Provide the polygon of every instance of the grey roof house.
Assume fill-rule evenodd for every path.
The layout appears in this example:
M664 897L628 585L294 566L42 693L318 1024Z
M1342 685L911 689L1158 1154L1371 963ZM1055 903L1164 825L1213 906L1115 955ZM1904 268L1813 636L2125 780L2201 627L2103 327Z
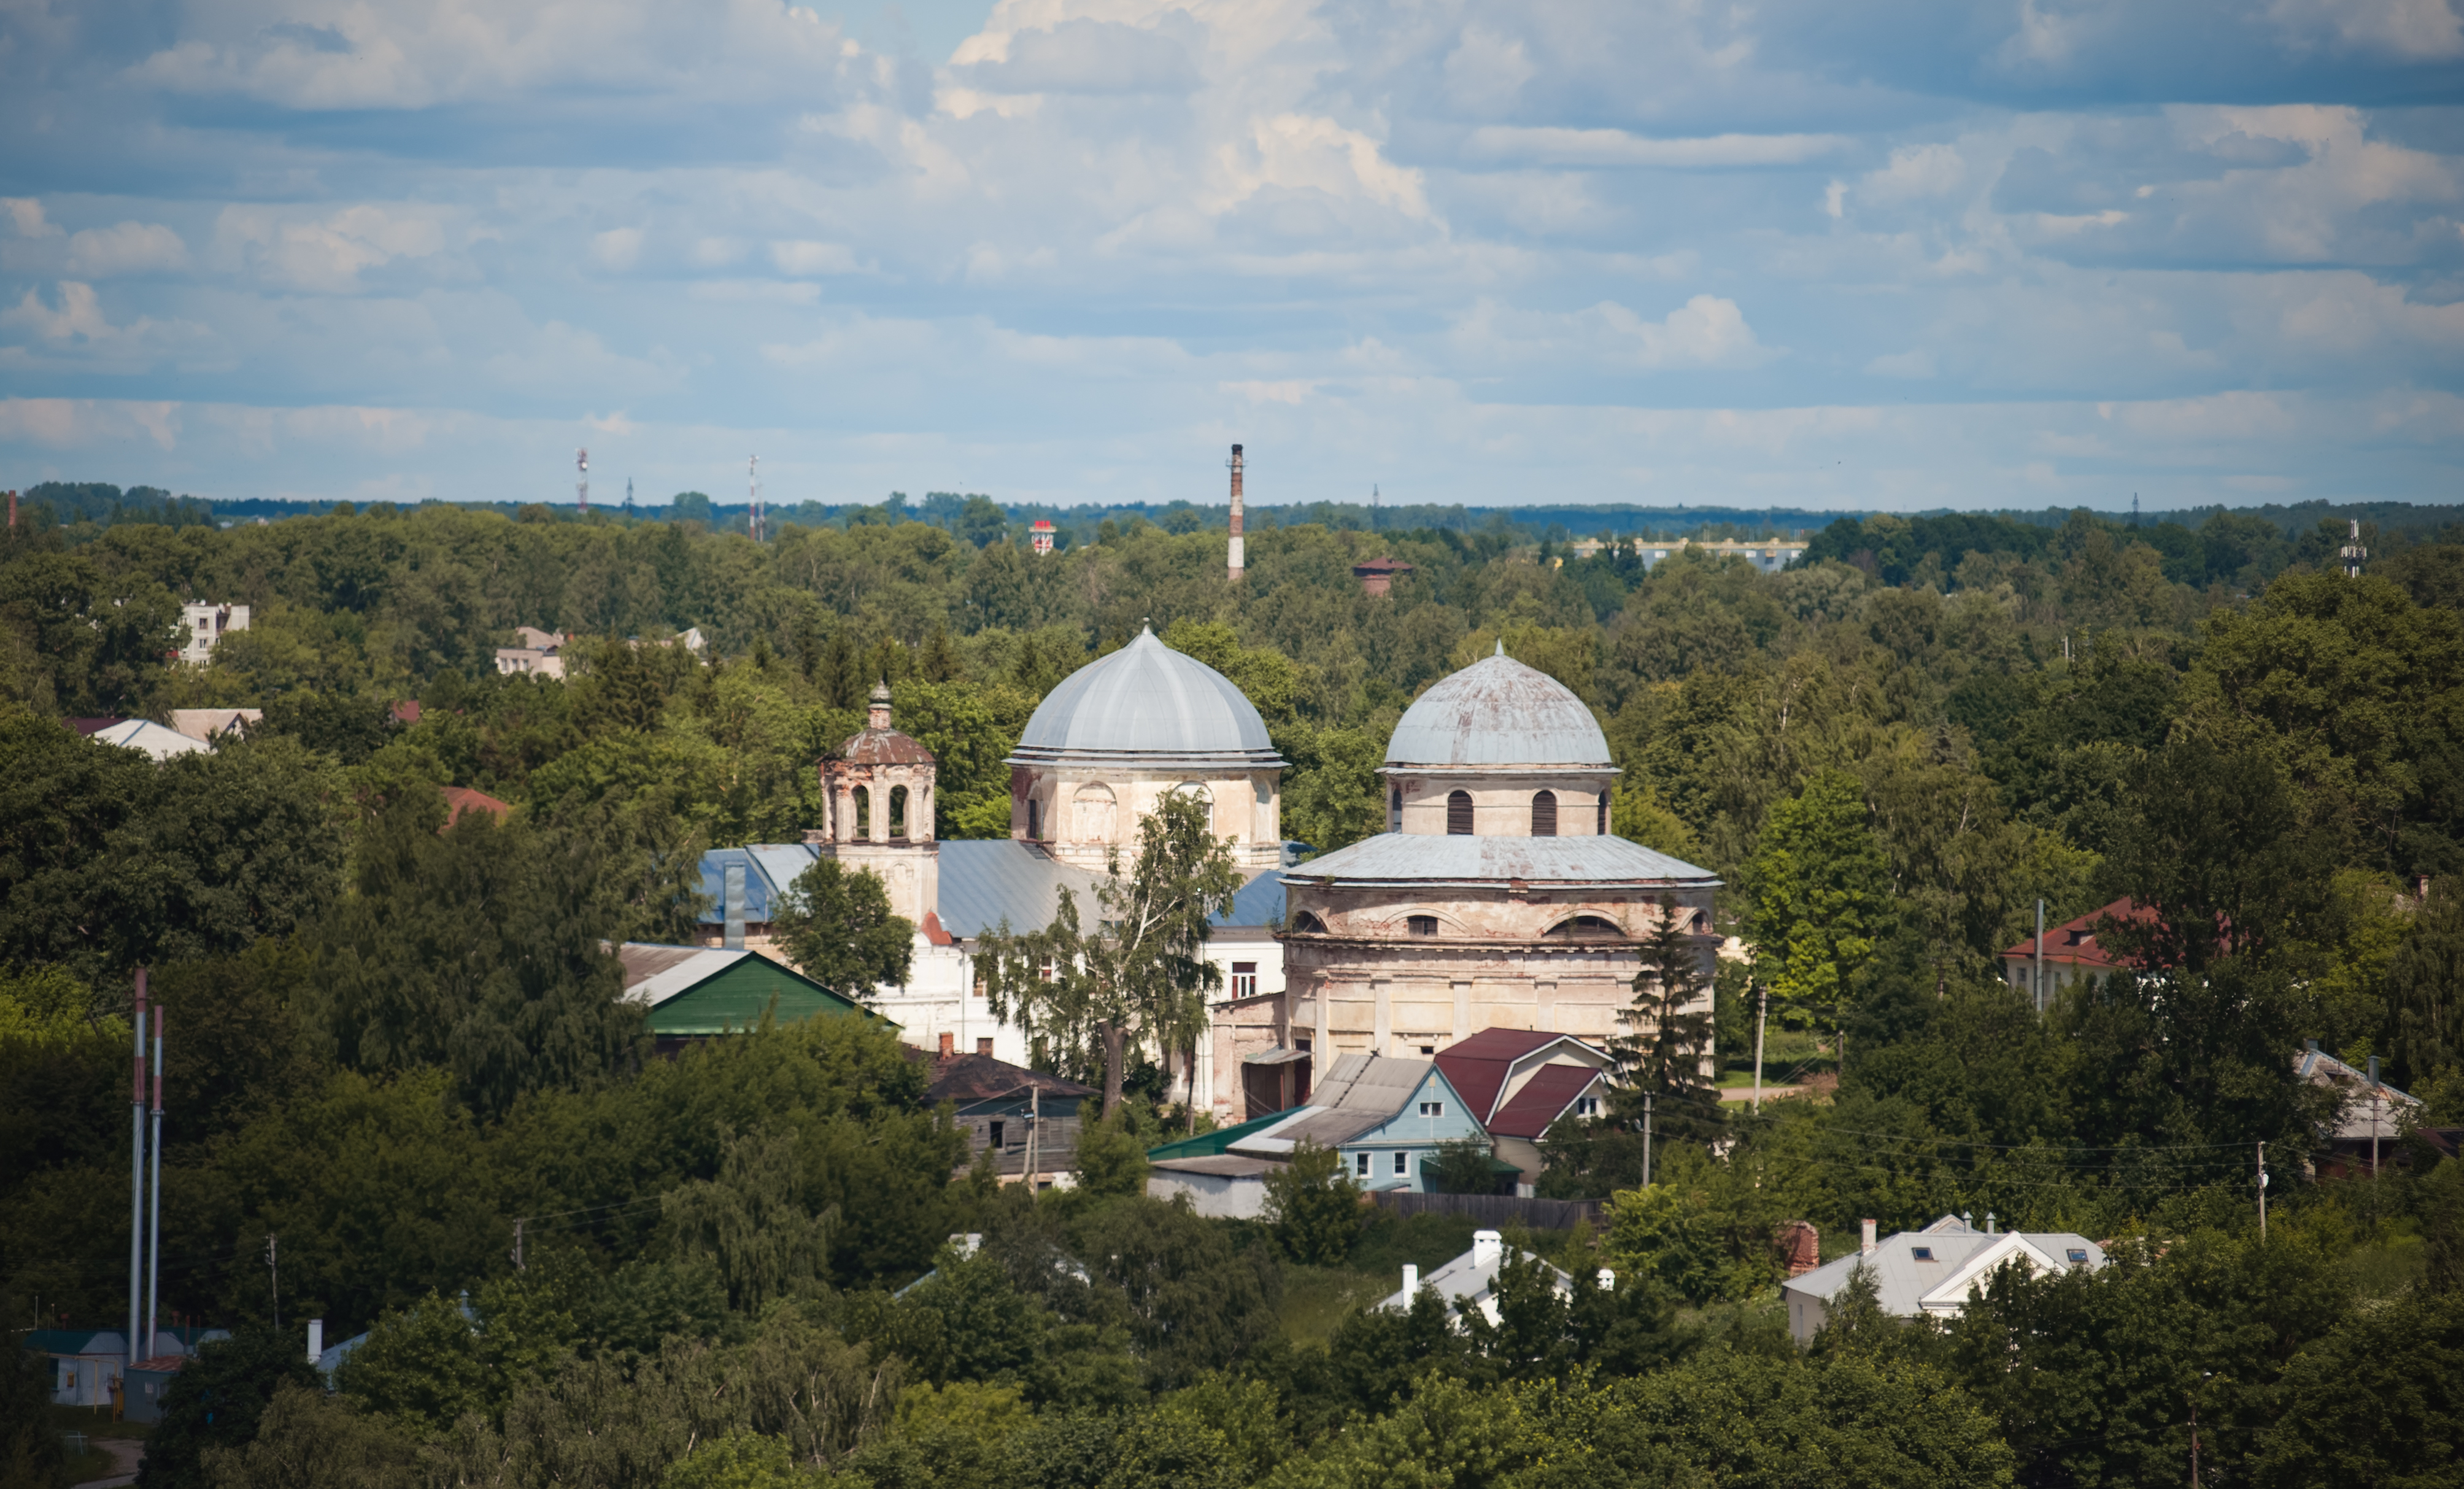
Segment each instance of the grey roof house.
M1508 1253L1500 1231L1481 1230L1474 1233L1472 1249L1421 1277L1416 1265L1402 1267L1402 1287L1377 1303L1376 1308L1392 1311L1407 1311L1419 1291L1432 1290L1448 1307L1458 1329L1464 1315L1477 1310L1492 1326L1500 1322L1494 1288ZM1539 1262L1554 1280L1554 1290L1562 1297L1571 1292L1573 1280L1562 1270L1543 1261ZM1603 1269L1598 1278L1602 1285L1614 1285L1614 1274ZM1539 1261L1531 1253L1519 1253L1524 1260Z
M2001 1232L1991 1228L1977 1232L1965 1216L1945 1215L1925 1228L1876 1241L1874 1221L1865 1221L1860 1252L1833 1261L1782 1284L1792 1336L1801 1344L1809 1343L1829 1321L1831 1305L1860 1267L1871 1269L1881 1312L1894 1318L1955 1318L1999 1267L2017 1263L2038 1275L2082 1267L2101 1268L2106 1259L2100 1245L2075 1234Z

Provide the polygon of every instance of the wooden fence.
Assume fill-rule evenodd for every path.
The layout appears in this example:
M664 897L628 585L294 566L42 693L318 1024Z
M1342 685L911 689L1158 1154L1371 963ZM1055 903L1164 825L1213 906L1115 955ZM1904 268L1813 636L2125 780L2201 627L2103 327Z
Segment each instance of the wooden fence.
M1485 1228L1498 1228L1511 1221L1532 1229L1567 1230L1587 1219L1596 1226L1603 1221L1604 1203L1598 1200L1563 1200L1495 1195L1441 1194L1388 1191L1373 1193L1370 1197L1379 1206L1404 1215L1434 1214L1470 1216Z

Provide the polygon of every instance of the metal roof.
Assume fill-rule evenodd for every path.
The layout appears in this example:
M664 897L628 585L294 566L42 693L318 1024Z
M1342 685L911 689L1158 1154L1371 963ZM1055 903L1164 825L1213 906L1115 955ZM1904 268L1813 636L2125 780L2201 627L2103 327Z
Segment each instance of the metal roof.
M1925 1312L1956 1312L1993 1269L2015 1258L2043 1270L2066 1270L2079 1266L2101 1268L2106 1259L2100 1245L2071 1233L1978 1232L1947 1215L1921 1231L1898 1233L1879 1242L1873 1255L1851 1254L1784 1283L1784 1289L1827 1302L1845 1286L1860 1263L1871 1268L1881 1311L1896 1317L1914 1317Z
M1283 766L1261 715L1230 680L1199 661L1167 647L1146 628L1130 645L1077 670L1049 692L1031 717L1008 763L1023 764L1063 760L1169 764L1226 763L1241 766Z
M1386 767L1449 769L1515 767L1613 769L1613 760L1605 736L1589 708L1566 687L1540 671L1505 655L1501 642L1498 652L1436 683L1406 711L1393 734L1385 758Z
M1308 1104L1284 1114L1285 1121L1245 1135L1230 1144L1232 1152L1262 1156L1285 1157L1304 1139L1328 1148L1339 1147L1397 1116L1434 1069L1433 1062L1360 1052L1341 1056L1316 1084Z
M705 982L754 953L741 950L693 948L626 942L617 952L623 968L625 999L653 1008Z
M1013 931L1038 931L1049 924L1057 907L1059 890L1067 887L1077 896L1082 924L1091 924L1097 917L1092 896L1101 875L1059 861L1039 847L1014 839L984 841L943 841L939 846L939 887L937 914L944 931L956 937L977 937L1006 921Z
M1475 1307L1489 1296L1507 1254L1501 1241L1484 1245L1480 1236L1495 1237L1496 1233L1476 1233L1475 1247L1421 1277L1419 1287L1435 1290L1442 1301L1460 1312ZM1529 1252L1518 1252L1524 1261L1537 1261L1554 1276L1556 1289L1562 1293L1571 1289L1573 1280L1567 1273ZM1377 1310L1408 1311L1415 1295L1398 1290L1375 1305Z
M1604 1080L1603 1071L1590 1066L1549 1064L1534 1072L1530 1080L1484 1124L1492 1135L1538 1139L1584 1092Z
M211 748L208 743L149 720L132 719L118 722L93 732L89 737L99 742L140 751L158 762L176 755L208 752Z
M1097 1094L1094 1088L1052 1075L979 1054L955 1054L935 1062L928 1085L928 1097L933 1101L973 1102L1023 1094L1033 1088L1045 1095L1080 1099Z
M1588 887L1718 887L1720 882L1705 869L1614 836L1586 836L1539 838L1387 833L1375 836L1282 873L1285 885L1306 885L1326 877L1343 884L1405 887L1495 886L1517 880L1535 885L1567 884Z
M1607 1057L1573 1036L1535 1030L1489 1027L1468 1036L1437 1052L1434 1059L1457 1092L1468 1103L1475 1115L1485 1119L1496 1110L1499 1097L1517 1063L1556 1045L1565 1044L1589 1052L1605 1063Z

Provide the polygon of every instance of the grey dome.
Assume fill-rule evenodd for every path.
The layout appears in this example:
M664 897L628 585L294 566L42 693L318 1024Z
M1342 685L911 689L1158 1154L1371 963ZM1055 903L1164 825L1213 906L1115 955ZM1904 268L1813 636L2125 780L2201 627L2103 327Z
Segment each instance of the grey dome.
M1614 768L1608 744L1590 710L1568 689L1549 676L1504 654L1499 652L1438 682L1406 711L1391 738L1384 761L1389 768L1461 769L1517 767L1602 770Z
M1022 764L1074 759L1160 764L1282 765L1261 715L1231 680L1198 660L1167 647L1144 628L1130 645L1077 670L1052 690L1032 715L1009 762Z

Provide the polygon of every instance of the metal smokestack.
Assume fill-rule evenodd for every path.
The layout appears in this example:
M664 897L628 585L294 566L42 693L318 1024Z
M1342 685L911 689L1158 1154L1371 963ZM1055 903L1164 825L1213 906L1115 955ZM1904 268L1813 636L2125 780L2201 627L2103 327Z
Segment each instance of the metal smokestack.
M1230 512L1228 556L1228 579L1236 581L1242 579L1244 571L1243 516L1243 447L1236 442L1231 448L1230 470Z

